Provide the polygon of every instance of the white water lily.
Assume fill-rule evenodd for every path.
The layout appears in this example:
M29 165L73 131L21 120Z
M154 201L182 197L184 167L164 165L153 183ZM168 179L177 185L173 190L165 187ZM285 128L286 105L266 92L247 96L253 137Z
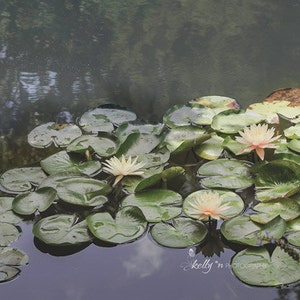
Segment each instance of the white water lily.
M105 171L112 174L112 175L116 176L116 178L113 185L114 186L125 176L140 176L144 174L144 172L140 170L140 169L144 167L145 164L141 162L137 163L137 156L133 161L131 156L130 156L126 159L124 155L122 155L120 159L115 156L114 156L102 164L106 166L102 169Z
M241 154L255 150L260 159L264 161L265 152L264 148L276 148L276 145L272 143L282 136L273 137L275 132L274 128L269 129L267 124L254 124L249 127L245 127L244 131L239 131L240 137L236 137L236 141L249 146L237 154Z
M227 204L222 204L222 200L220 195L216 192L212 191L203 191L199 192L195 192L195 196L189 200L189 204L185 211L187 215L193 218L201 220L205 219L210 218L218 220L223 219L227 219L226 214L231 207Z

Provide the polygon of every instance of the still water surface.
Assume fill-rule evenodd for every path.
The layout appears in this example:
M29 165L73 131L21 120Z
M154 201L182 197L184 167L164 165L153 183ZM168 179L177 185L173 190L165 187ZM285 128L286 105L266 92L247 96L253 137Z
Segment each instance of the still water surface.
M38 124L55 120L62 116L67 121L74 120L88 109L106 103L113 103L128 107L142 119L153 122L160 122L164 112L173 105L184 103L196 97L208 95L221 95L235 98L243 107L261 100L274 90L283 87L299 87L300 71L300 1L261 1L157 0L98 0L10 1L0 0L0 171L34 162L45 156L45 152L28 148L25 135ZM227 249L220 257L207 258L199 254L194 257L189 256L188 249L176 250L159 247L146 237L132 244L108 248L92 245L72 255L59 256L47 254L34 243L30 224L22 226L22 237L14 245L29 254L30 262L17 279L0 286L3 299L125 299L259 299L297 299L298 286L282 289L248 287L237 280L228 266L233 252ZM188 269L196 259L198 263L208 266L212 264L210 269Z

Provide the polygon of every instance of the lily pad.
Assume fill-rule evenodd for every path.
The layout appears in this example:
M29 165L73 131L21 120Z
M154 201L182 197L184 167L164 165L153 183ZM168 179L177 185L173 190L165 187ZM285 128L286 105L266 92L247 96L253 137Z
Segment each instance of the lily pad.
M12 224L6 223L0 223L0 246L2 247L7 246L11 243L15 241L19 238L20 234L20 233L16 227Z
M211 188L240 189L249 187L253 184L253 180L250 171L250 163L248 162L232 159L221 159L204 163L198 170L198 174L202 176L208 176L205 178L201 179L201 183L206 187Z
M288 241L291 244L295 246L300 247L300 217L297 218L288 222L287 223L286 233L285 237Z
M0 197L0 223L2 222L6 223L17 224L22 221L22 218L16 214L12 211L12 205L14 198L12 197Z
M170 130L167 134L162 144L166 146L168 150L172 153L177 153L188 150L200 144L206 140L210 138L210 135L206 133L206 131L202 129L194 127L189 126L187 127L178 127L171 129Z
M286 227L286 222L279 216L275 218L266 224L261 224L253 222L248 215L244 215L235 217L222 223L221 228L221 232L226 239L232 242L240 244L246 244L252 246L257 246L268 243L268 241L263 240L259 239L264 236L268 236L273 238L278 239L282 237L285 231Z
M29 133L28 138L28 142L31 146L39 148L49 147L53 142L57 146L65 147L69 144L75 139L82 135L81 129L77 126L73 124L64 124L64 126L57 126L57 124L53 122L48 122L50 123L43 124L35 128Z
M74 245L89 242L92 240L89 234L87 225L86 221L77 222L77 215L60 214L56 214L42 219L35 223L33 227L33 233L38 239L47 244L61 246Z
M2 265L4 266L0 266L0 282L6 282L14 279L21 271L20 269L15 267L9 266L8 266Z
M246 249L236 254L233 258L231 264L233 272L240 280L247 284L257 286L279 286L293 283L300 280L300 264L280 248L276 247L271 256L270 255L267 249L263 248L253 249Z
M116 152L118 148L117 142L111 138L98 136L85 135L76 139L69 145L68 146L66 150L70 152L77 152L81 153L91 149L101 157L109 157L116 153Z
M152 190L140 192L135 194L132 194L124 198L122 202L122 207L132 206L136 206L140 208L148 222L159 222L169 220L177 216L181 213L181 207L175 206L182 203L182 199L181 195L173 191L164 189L152 189Z
M300 153L300 139L295 139L291 140L289 143L288 141L288 145L287 145L289 149L298 153Z
M46 175L40 167L28 167L24 168L18 168L9 170L2 174L0 178L0 184L6 189L11 192L19 193L31 190L33 186L37 186L42 180L46 178Z
M216 131L228 134L234 134L248 126L254 124L258 123L264 120L264 119L265 118L258 114L252 113L246 113L242 111L233 110L229 110L220 113L213 118L211 126Z
M263 165L256 169L256 176L255 180L256 196L259 201L268 201L279 198L289 197L296 193L300 190L300 170L299 165L287 160L275 160Z
M212 135L209 139L205 141L194 149L196 154L200 157L209 160L215 160L220 157L223 151L223 143L224 139L221 137L217 135Z
M23 266L27 264L29 259L27 254L24 252L16 248L4 247L2 248L0 248L0 265L15 266Z
M270 220L279 215L280 215L280 217L287 221L297 218L300 214L300 205L295 201L291 199L287 198L282 198L280 199L263 203L260 203L254 207L254 210L258 212L266 214L267 216ZM254 217L257 215L253 215L252 220L256 221L258 220Z
M290 126L290 127L284 130L284 134L287 138L292 139L300 139L300 123L299 123L294 126Z
M209 108L214 109L219 112L222 111L235 109L237 110L239 109L239 105L237 101L235 99L227 97L221 96L205 96L203 97L197 98L189 102L192 103L197 103Z
M51 205L55 199L57 194L56 190L50 187L45 187L37 190L33 192L29 192L23 193L15 197L14 201L13 202L13 207L12 205L14 212L15 212L22 215L28 215L32 214L36 211L42 212L48 209Z
M63 180L58 186L57 189L58 193L58 197L65 202L76 205L85 206L94 206L103 205L108 200L106 196L112 189L110 185L102 181L94 179L82 177L83 178L75 177L76 178L71 178Z
M156 242L161 245L166 247L175 248L184 248L198 244L202 242L205 238L208 232L208 231L204 223L190 219L190 218L179 217L172 220L172 224L162 223L158 223L153 226L151 230L151 235Z
M147 227L147 222L141 210L137 207L123 207L116 215L114 219L108 212L103 212L88 216L87 219L88 226L92 234L97 238L103 241L115 244L120 244L130 242L137 239L139 237L146 231Z
M101 132L110 132L114 130L113 124L118 125L122 124L122 123L136 120L136 114L132 112L125 110L109 108L97 108L83 114L80 119L79 124L85 131L94 133Z
M212 109L203 106L197 103L192 104L188 103L190 104L180 106L176 105L167 111L163 117L163 120L166 125L172 128L180 126L188 126L193 124L198 125L207 125L211 124L212 119L215 114Z
M84 161L82 162L74 160L70 157L66 151L61 151L56 153L41 161L40 163L43 169L46 172L51 175L54 174L64 172L72 172L83 173L87 175L91 175L99 171L101 167L101 163L98 161Z

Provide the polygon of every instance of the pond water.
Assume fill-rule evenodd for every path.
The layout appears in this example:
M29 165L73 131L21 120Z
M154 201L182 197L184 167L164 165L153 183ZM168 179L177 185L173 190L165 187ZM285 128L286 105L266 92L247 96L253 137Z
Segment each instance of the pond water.
M139 118L153 122L160 122L165 111L176 104L182 104L194 98L207 95L220 95L234 98L244 107L252 103L260 101L275 89L286 87L299 87L300 69L300 5L299 1L260 1L158 0L100 0L8 1L0 0L1 9L0 24L0 172L35 162L54 149L44 151L30 148L27 143L26 134L37 125L62 118L75 121L84 111L102 104L112 103L127 107L138 114ZM205 257L200 253L195 256L191 255L190 249L177 250L160 247L146 236L131 244L113 247L105 247L93 244L73 254L49 253L34 240L31 232L32 223L22 224L22 236L13 245L26 252L30 259L29 265L23 267L19 277L0 286L2 297L6 299L119 299L253 299L296 299L300 292L298 286L280 288L259 288L246 286L232 274L229 263L234 252L228 248L220 256Z

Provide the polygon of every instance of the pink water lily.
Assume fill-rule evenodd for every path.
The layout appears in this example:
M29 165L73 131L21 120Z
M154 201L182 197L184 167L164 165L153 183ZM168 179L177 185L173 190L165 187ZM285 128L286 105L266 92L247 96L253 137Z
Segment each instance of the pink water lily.
M102 164L105 166L103 169L105 171L112 174L112 175L116 176L116 178L113 185L114 186L125 176L140 176L144 174L144 172L140 170L145 164L141 162L137 163L137 156L133 161L130 155L127 159L126 159L124 155L122 155L121 159L118 158L114 156Z
M236 141L248 146L236 155L238 155L246 153L255 150L260 159L264 161L265 153L265 148L276 148L277 146L273 142L280 138L281 136L277 136L273 137L275 133L275 129L273 127L269 129L267 124L254 124L250 126L245 128L244 131L239 131L240 137L236 137Z

